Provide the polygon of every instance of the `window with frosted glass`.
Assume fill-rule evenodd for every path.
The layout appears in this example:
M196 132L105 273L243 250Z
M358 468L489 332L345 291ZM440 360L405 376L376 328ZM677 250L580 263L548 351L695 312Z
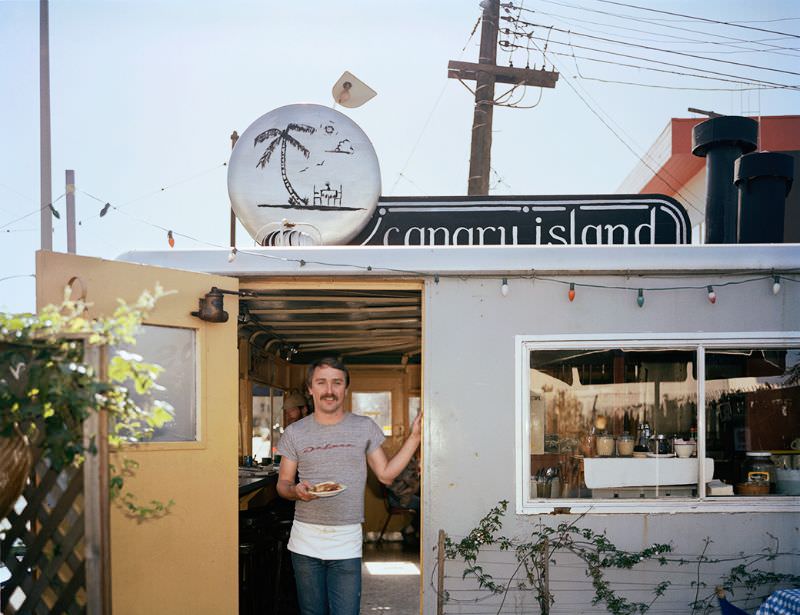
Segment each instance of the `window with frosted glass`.
M129 383L129 390L133 399L142 407L148 407L156 400L166 402L172 406L174 414L171 420L161 427L156 429L149 442L179 442L196 441L198 437L197 362L196 333L195 329L149 325L143 325L136 336L136 344L120 347L118 351L130 352L141 357L144 362L157 364L164 369L157 378L158 390L154 390L150 395L144 396L135 392L133 385Z

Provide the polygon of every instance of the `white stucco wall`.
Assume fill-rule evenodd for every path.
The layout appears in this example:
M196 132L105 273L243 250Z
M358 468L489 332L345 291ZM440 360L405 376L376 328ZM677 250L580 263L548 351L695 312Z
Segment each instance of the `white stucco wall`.
M120 256L121 260L236 276L240 279L274 277L379 278L408 277L425 279L423 335L423 389L425 416L423 503L423 613L436 614L436 546L438 529L458 539L502 499L510 502L502 534L522 538L540 523L574 522L576 515L517 515L515 511L515 335L633 334L689 332L800 332L800 283L785 281L780 294L773 296L771 279L746 284L716 287L718 302L711 306L702 285L800 270L800 244L762 246L707 246L422 248L372 248L344 247L241 250L233 263L227 260L227 250L133 252ZM779 539L782 551L800 551L800 515L793 512L694 513L650 514L643 502L641 513L587 514L579 524L603 532L621 549L639 550L653 543L671 543L678 554L697 557L707 536L713 540L706 556L760 552L768 543L767 531ZM649 601L649 590L658 582L673 577L675 584L650 613L688 613L696 571L686 567L665 569L649 563L644 569L619 574L617 587L645 591L639 595L624 592L627 596ZM561 556L550 571L557 601L550 613L605 612L589 604L594 594L581 567ZM464 565L447 565L445 589L466 603L449 602L444 613L497 614L500 598L458 590L474 588L474 583L460 581ZM543 277L608 286L640 287L701 285L701 289L646 293L644 309L636 306L636 291L578 287L575 302L567 301L567 286L546 281ZM532 593L516 591L509 594L502 612L538 613ZM735 560L716 565L704 565L705 594L712 591L716 578L736 564ZM510 574L508 553L490 553L500 573ZM761 568L793 566L797 575L799 558L762 563ZM506 298L500 294L501 278L508 276L510 291ZM731 277L737 270L751 273Z
M644 309L636 305L636 292L597 288L578 288L574 303L567 301L567 286L541 280L511 278L508 297L500 295L500 279L440 279L426 284L424 336L424 395L426 430L424 502L424 613L436 613L435 547L439 528L459 538L476 525L480 518L501 500L510 501L502 534L509 536L525 536L537 523L554 524L575 519L575 515L515 515L515 335L670 333L677 332L800 331L800 284L784 283L782 293L774 297L768 280L717 288L718 302L712 306L703 290L647 292ZM671 543L678 553L699 555L704 537L713 539L709 554L756 553L768 545L767 531L780 538L782 550L798 550L800 517L795 513L747 513L647 514L644 502L642 514L588 514L579 524L598 530L607 530L610 538L619 547L637 551L655 542ZM589 606L593 593L581 568L555 566L551 569L557 594L553 613L603 612L603 608ZM582 276L566 272L549 277L608 286L678 286L716 280L714 273L694 278L679 274L665 278L646 279L624 276ZM658 601L654 612L686 613L695 591L689 587L689 568L670 573L683 588L671 590ZM498 598L475 603L447 605L445 613L497 612ZM665 578L666 570L649 564L652 573L624 573L649 588ZM447 566L446 589L474 587L474 583L460 583L463 564ZM505 604L535 605L531 592L512 592ZM510 554L492 553L490 559L512 558ZM457 590L451 596L469 596ZM724 572L735 564L731 563L722 566ZM500 566L497 575L510 569Z

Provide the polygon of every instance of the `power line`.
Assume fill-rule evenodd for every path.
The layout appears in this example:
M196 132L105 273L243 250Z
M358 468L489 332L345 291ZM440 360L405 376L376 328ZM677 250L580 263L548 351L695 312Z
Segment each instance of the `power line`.
M764 23L795 21L800 20L800 17L785 17L779 18L757 20L741 20L731 21L732 24ZM691 19L678 19L656 18L653 19L657 21L676 22L685 23L695 21Z
M762 87L744 88L718 88L696 87L689 87L673 86L635 82L616 80L611 80L594 77L590 77L579 73L579 78L584 80L610 84L624 85L642 87L656 89L661 89L681 91L699 91L722 92L736 92L751 91L763 89ZM569 57L569 54L562 54L551 52L551 54ZM582 58L579 56L571 56L578 58L591 60L591 58Z
M729 77L746 82L750 84L761 84L773 86L779 88L795 90L800 89L800 86L774 82L732 74L720 72L702 68L657 60L645 57L595 48L550 39L550 43L557 44L574 48L597 52L615 56L629 58L666 66L702 72L711 75ZM528 33L519 33L530 40L546 41L547 39L534 36Z
M737 38L711 32L660 23L647 19L634 17L634 16L595 9L580 5L571 4L554 0L538 0L546 3L593 13L601 14L636 22L659 26L664 28L682 31L709 36L736 42L754 44L759 44L781 50L789 50L794 49L766 43L763 40L759 41L750 41L746 39ZM536 12L530 9L523 9L532 12Z
M410 152L406 160L390 190L390 194L393 194L395 189L401 178L406 180L413 184L413 182L404 174L410 163L415 153L440 102L445 92L449 82L446 80L428 115L417 139L412 147ZM473 37L483 17L479 16L461 51L460 59Z
M0 282L1 282L13 279L23 278L27 278L29 277L34 278L37 276L34 274L16 274L18 275L13 275L0 278Z
M800 76L798 72L763 66L715 58L711 58L700 55L674 50L664 49L621 40L591 35L537 23L533 23L507 16L503 16L502 19L532 27L541 27L567 34L604 42L657 52L670 54L724 64L759 70L763 70L796 76Z
M680 44L689 43L730 47L735 50L721 51L707 51L703 53L724 53L728 54L745 52L746 53L768 53L793 57L799 57L794 53L784 53L771 49L754 49L731 43L716 41L709 41L704 39L675 36L658 32L608 23L600 23L596 21L539 10L524 9L529 12L554 18L569 25L573 22L606 26L618 30L648 34L660 37L668 37L670 38L657 40L629 37L633 40ZM602 30L586 28L588 30L609 34ZM800 51L800 48L784 48L788 51ZM743 41L747 44L758 44L758 41ZM663 28L660 24L653 24Z
M737 80L690 73L626 63L592 57L560 52L556 52L551 50L548 54L564 57L577 59L627 68L632 68L636 69L695 78L713 81L718 81L745 85L758 86L750 89L788 89L790 86L769 86L746 81ZM742 91L742 88L732 88L727 91ZM583 76L579 74L580 78L587 78ZM686 88L689 89L702 89L700 88Z
M696 78L752 86L757 86L750 88L706 88L651 85L647 87L670 89L720 91L732 91L739 92L751 90L770 89L798 89L798 86L778 85L768 85L747 80L733 79L712 76L658 68L609 60L587 56L580 56L575 54L573 49L572 53L549 51L549 54L628 68ZM529 52L533 50L539 51L538 45L534 48L500 40L499 44L504 51L508 48L522 49ZM589 47L577 46L557 41L552 43L604 53L611 53L604 50ZM646 85L631 82L593 79L599 81L605 81L609 83L618 83L630 85ZM526 35L522 37L530 40L549 41L548 39ZM583 79L591 79L581 74L578 69L579 77ZM626 54L613 54L625 57L632 57Z
M645 160L644 156L638 154L617 132L586 100L568 78L566 81L567 84L590 111L594 114L631 153L657 177L658 177L673 190L685 200L687 204L702 216L704 212L692 203L685 195L681 194L680 188L675 187L663 176L662 172L654 168ZM555 65L551 58L551 64ZM560 68L558 72L563 72ZM544 51L542 50L543 55L545 55Z
M791 38L796 38L800 39L800 35L784 32L744 25L734 22L730 22L679 13L635 5L625 3L612 0L595 0L602 3L615 5L650 12L685 18L695 21L740 28L785 36Z

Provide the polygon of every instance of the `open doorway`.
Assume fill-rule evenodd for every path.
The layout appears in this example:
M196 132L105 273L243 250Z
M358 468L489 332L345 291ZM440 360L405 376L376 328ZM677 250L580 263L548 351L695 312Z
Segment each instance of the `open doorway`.
M421 410L422 388L422 283L417 281L386 281L366 284L362 281L247 281L242 283L239 319L240 413L240 445L242 458L259 457L255 449L259 434L269 434L272 450L284 425L277 426L277 406L288 392L303 391L306 367L311 361L326 356L342 357L351 372L351 384L345 409L372 418L385 434L384 449L389 457L400 448L417 413ZM400 513L390 508L387 492L370 472L365 495L365 506L362 611L390 609L398 615L420 613L419 517L411 513ZM263 507L273 495L268 491L252 501ZM268 430L265 415L271 416Z

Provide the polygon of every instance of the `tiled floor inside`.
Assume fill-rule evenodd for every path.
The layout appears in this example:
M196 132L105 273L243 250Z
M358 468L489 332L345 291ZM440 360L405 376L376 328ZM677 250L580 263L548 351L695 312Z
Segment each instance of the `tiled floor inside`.
M402 566L402 564L413 564L419 570L419 546L411 547L398 542L380 544L380 547L370 543L364 546L362 570L362 586L361 615L419 615L420 574L396 574L409 570L410 566ZM383 571L389 574L375 574L370 572L368 564L381 563L386 565Z

